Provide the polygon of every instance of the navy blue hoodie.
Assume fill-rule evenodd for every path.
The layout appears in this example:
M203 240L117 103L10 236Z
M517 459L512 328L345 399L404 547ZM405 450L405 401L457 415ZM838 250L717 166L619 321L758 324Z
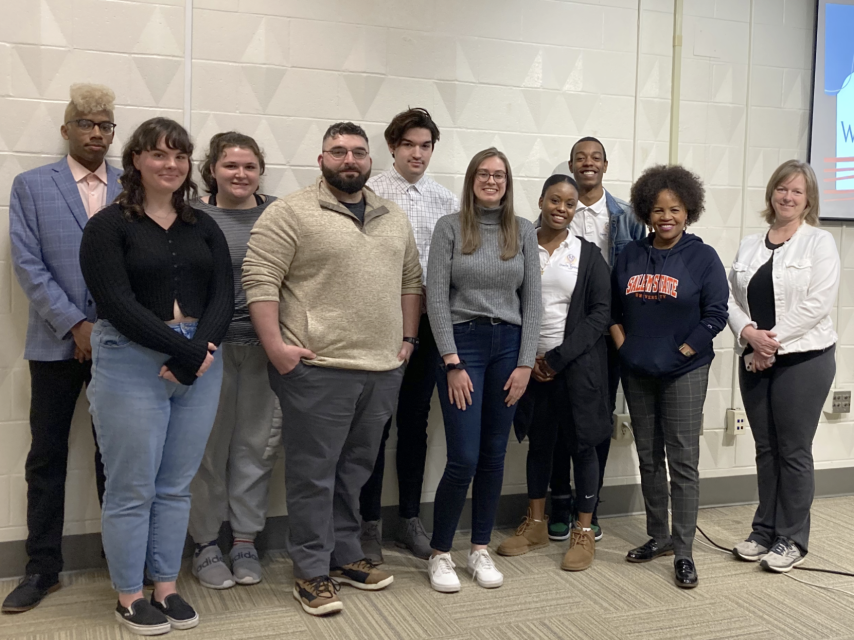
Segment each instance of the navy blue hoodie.
M620 254L612 273L612 314L615 324L622 324L627 337L619 352L622 365L637 373L658 377L677 377L709 363L714 357L712 339L726 326L729 289L725 270L715 250L695 235L685 233L674 247L665 251L651 246L655 234L651 233L646 238L629 243ZM684 342L697 353L687 358L678 349Z

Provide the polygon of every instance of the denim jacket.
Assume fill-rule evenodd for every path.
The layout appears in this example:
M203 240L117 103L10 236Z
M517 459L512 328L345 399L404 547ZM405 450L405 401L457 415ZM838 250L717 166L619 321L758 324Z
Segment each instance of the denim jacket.
M639 240L646 237L646 230L643 224L636 217L630 204L613 196L606 190L606 206L610 216L609 249L609 263L612 267L616 263L616 259L627 244L635 240Z

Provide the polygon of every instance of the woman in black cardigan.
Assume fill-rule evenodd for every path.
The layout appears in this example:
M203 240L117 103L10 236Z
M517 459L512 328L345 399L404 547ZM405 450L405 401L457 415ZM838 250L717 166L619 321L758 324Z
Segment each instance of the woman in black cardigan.
M591 521L598 494L598 459L594 448L611 434L611 419L607 396L607 355L604 334L610 322L610 286L609 269L595 244L570 234L568 228L574 214L578 196L577 185L573 179L564 175L554 175L545 182L540 200L541 220L538 236L542 277L543 312L537 360L528 389L520 401L515 420L516 433L520 441L528 435L527 477L529 504L528 512L514 536L504 541L497 550L500 555L520 555L549 544L545 512L545 500L551 474L552 458L559 430L563 430L574 463L579 521L572 531L570 547L561 564L563 570L574 571L588 569L594 558L595 544Z

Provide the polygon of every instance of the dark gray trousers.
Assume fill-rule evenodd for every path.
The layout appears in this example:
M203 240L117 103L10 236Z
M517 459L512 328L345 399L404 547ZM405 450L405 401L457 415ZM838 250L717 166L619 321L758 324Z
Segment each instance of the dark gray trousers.
M295 578L306 579L329 574L330 568L354 562L364 557L360 543L359 494L370 475L376 460L384 425L392 414L403 375L403 367L391 371L379 372L326 368L301 364L283 377L269 364L268 369L271 386L279 399L283 415L282 439L284 444L286 497L289 521L287 549L293 562Z
M759 502L749 539L769 548L779 535L794 541L803 553L807 553L810 528L810 510L814 495L814 470L812 446L823 404L829 392L836 371L835 346L815 358L787 365L785 355L769 369L758 373L746 372L742 359L739 368L739 381L746 413L755 442Z
M699 504L699 438L702 425L702 413L708 385L709 364L675 378L655 378L624 371L622 379L638 453L641 484L646 510L648 535L659 541L667 541L671 534L676 557L691 557ZM667 466L670 472L669 494L672 513L672 533L668 523L668 501Z

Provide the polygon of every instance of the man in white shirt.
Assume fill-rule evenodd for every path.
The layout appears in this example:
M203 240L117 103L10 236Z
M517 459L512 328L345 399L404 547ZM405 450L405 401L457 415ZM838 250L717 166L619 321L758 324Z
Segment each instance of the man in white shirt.
M385 138L394 161L390 169L370 179L366 185L380 196L396 203L406 212L413 229L425 280L430 243L436 222L441 216L459 211L459 199L447 189L425 174L440 134L429 113L423 108L411 108L395 116L384 132ZM398 399L397 415L398 435L396 461L398 475L400 520L396 536L399 545L405 546L417 557L428 559L431 553L429 541L419 517L421 495L427 448L427 427L430 404L436 382L438 353L423 302L417 348L407 366ZM381 495L385 462L385 445L391 426L390 418L385 427L381 446L373 473L361 492L362 546L366 557L376 564L383 562L381 542Z
M608 167L607 155L603 144L596 137L588 136L580 139L573 145L568 162L561 163L552 174L571 174L579 185L579 197L575 215L570 225L570 232L591 242L599 247L606 262L612 269L619 254L628 243L645 237L646 231L643 225L635 216L630 204L613 196L603 186L603 179ZM570 487L568 458L563 452L564 447L560 439L555 449L554 470L551 483L552 493L552 512L549 524L549 538L560 540L568 538L571 520L572 502ZM609 383L609 401L612 413L616 405L616 395L620 380L619 357L612 338L606 334L608 353ZM601 492L606 464L610 448L610 437L596 447L600 477L599 488ZM596 540L600 540L603 534L598 522L598 514L594 511L593 524Z

